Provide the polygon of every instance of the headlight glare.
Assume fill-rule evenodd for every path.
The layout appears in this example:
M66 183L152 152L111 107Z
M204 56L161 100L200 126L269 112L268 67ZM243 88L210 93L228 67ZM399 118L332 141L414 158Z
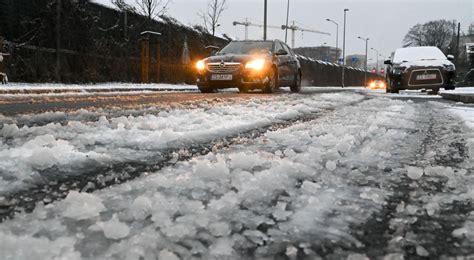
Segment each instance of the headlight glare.
M245 67L246 69L261 70L264 68L265 64L265 59L255 59L246 63Z
M201 60L197 62L196 65L196 69L199 71L201 71L205 69L205 62L202 60Z

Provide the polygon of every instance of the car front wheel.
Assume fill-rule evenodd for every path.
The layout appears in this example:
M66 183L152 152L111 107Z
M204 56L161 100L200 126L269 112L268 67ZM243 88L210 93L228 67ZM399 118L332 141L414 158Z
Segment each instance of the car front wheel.
M278 76L275 69L270 70L270 71L268 76L269 80L265 87L263 88L263 92L266 93L273 93L276 91L278 82Z
M199 88L200 92L203 93L216 93L217 91L216 89L212 88Z
M295 81L294 86L293 84L290 88L291 92L296 93L300 92L301 90L301 83L302 79L301 74L299 71L295 76Z

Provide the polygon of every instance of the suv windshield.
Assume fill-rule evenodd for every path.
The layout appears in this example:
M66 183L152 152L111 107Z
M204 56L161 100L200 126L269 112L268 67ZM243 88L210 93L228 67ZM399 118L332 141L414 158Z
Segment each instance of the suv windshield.
M272 50L273 42L265 41L255 41L249 42L251 41L247 42L232 42L222 49L222 50L218 53L222 55L225 54L252 54L256 53L269 52Z
M398 63L414 61L435 60L445 60L446 56L436 47L414 47L410 48L405 48L399 49L395 52L394 59L394 63Z

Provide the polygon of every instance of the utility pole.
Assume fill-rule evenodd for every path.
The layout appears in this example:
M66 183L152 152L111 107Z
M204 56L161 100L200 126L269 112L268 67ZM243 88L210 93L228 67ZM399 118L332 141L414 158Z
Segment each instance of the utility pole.
M369 38L364 38L359 36L358 38L365 41L366 43L365 61L365 65L364 78L364 87L368 86L367 85L367 74L368 58L368 44Z
M339 62L339 58L340 54L338 52L338 42L339 28L339 24L336 22L328 18L328 19L325 20L329 22L330 22L336 25L336 54L335 63L338 63Z
M60 58L60 53L61 33L61 0L57 0L56 11L57 14L56 19L56 66L55 73L57 84L61 81L60 69L61 65Z
M458 64L459 64L459 60L460 46L460 37L461 23L458 23L457 39L456 42L456 61L454 61Z
M290 7L290 0L288 0L287 9L286 25L285 34L285 44L287 44L288 34L289 17Z
M264 0L264 33L263 40L266 41L267 39L267 0Z
M345 86L345 62L346 40L346 16L349 9L345 8L347 9L344 9L344 25L343 42L343 55L342 60L343 58L342 75L342 88L346 87Z

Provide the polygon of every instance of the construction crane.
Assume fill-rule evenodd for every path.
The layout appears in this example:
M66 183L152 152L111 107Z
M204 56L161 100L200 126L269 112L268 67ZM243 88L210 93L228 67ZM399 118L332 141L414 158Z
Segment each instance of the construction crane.
M295 48L295 32L297 31L314 33L328 35L332 35L329 33L320 31L309 29L302 28L298 26L297 26L295 21L294 20L291 26L282 25L281 28L282 30L286 30L287 29L292 31L292 48Z
M323 32L315 30L303 28L297 26L295 21L294 20L292 25L287 27L286 25L278 26L274 26L268 25L267 28L280 29L285 30L287 29L292 31L292 48L296 47L295 46L295 32L298 31L314 33L322 34L327 35L332 35L329 33ZM247 17L244 22L242 22L234 21L233 24L234 26L239 25L245 26L245 40L249 39L248 38L248 27L252 26L253 27L258 27L263 28L264 26L260 24L253 23L248 21Z
M249 19L247 17L244 22L242 22L234 21L233 24L234 26L239 25L245 26L245 40L249 39L248 38L248 28L249 26L263 28L264 26L264 25L253 23L247 20ZM282 28L278 26L275 26L267 25L267 28L280 29Z

